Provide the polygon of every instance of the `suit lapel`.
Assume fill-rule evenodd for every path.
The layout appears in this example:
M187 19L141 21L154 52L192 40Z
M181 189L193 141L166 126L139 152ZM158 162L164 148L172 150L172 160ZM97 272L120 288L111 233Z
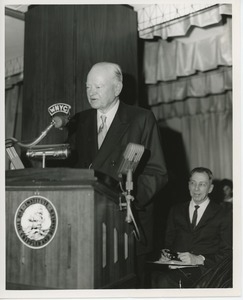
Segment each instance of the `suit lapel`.
M209 222L207 221L214 216L215 212L215 207L212 201L210 201L210 202L206 208L200 220L195 229L197 229L204 225L204 224Z
M114 148L119 142L122 137L126 131L128 127L130 122L127 119L124 107L124 106L120 101L120 104L118 110L108 131L101 147L97 153L97 154L93 162L93 167L97 168L110 156L114 149ZM96 136L96 141L97 139L97 134ZM96 143L97 145L97 140Z

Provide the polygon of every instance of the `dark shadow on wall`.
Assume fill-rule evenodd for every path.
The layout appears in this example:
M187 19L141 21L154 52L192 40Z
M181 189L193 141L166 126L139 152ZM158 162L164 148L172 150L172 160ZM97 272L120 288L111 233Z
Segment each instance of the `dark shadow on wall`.
M135 79L132 75L125 73L123 73L123 88L122 90L119 98L125 103L130 105L134 105L137 104L137 83Z
M154 256L157 256L160 251L164 246L164 241L167 218L170 210L171 206L179 202L183 202L190 199L188 188L188 179L189 171L186 160L186 156L181 134L172 129L165 127L160 127L161 136L163 149L168 173L168 182L164 189L156 196L155 203L155 208L154 237Z
M150 109L150 107L148 103L148 99L147 86L145 82L144 65L144 46L145 40L143 39L138 38L138 105L141 107L148 109Z

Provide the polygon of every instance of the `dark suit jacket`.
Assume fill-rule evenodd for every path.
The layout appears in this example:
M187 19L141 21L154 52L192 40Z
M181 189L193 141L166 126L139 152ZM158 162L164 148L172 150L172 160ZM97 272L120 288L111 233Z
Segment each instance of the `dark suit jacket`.
M165 247L174 251L183 252L190 252L197 255L203 255L205 258L205 267L209 267L218 262L231 253L232 249L232 243L231 239L232 235L229 214L226 214L223 208L218 204L211 200L198 224L194 230L191 227L189 216L189 202L180 203L172 207L168 219L166 233Z
M129 142L144 145L146 149L133 177L134 183L135 202L139 208L137 221L141 224L141 231L145 231L143 242L143 247L139 246L138 253L142 253L151 251L152 235L152 221L151 217L152 211L152 206L151 201L153 197L167 182L167 173L157 124L154 115L149 111L142 108L127 105L121 102L120 105L103 143L98 151L97 138L97 111L93 109L87 110L76 114L70 121L68 126L69 132L69 142L76 153L73 166L79 168L89 168L90 166L95 170L103 173L119 181L117 172L121 161L123 152Z

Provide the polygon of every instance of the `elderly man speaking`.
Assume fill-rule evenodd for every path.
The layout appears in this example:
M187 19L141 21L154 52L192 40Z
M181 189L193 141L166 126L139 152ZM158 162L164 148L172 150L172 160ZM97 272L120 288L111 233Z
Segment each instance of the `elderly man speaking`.
M152 112L142 108L128 105L120 101L119 96L122 90L123 84L123 76L120 66L114 63L106 62L99 62L92 67L87 76L86 88L87 92L87 97L91 107L92 108L78 113L70 120L68 125L69 135L69 141L76 155L72 166L79 168L92 168L109 176L119 181L118 174L119 162L125 149L129 143L133 143L143 145L145 149L144 154L134 175L134 205L137 209L136 214L142 237L140 242L136 242L136 271L139 281L138 287L143 287L144 265L146 254L152 251L153 215L153 203L152 199L155 195L167 182L167 172L157 123Z

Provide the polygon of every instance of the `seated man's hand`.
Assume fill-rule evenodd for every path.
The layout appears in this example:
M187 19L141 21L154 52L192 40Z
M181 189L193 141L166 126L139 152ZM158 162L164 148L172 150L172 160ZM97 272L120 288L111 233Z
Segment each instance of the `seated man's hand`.
M170 253L169 255L170 251L167 249L162 249L161 251L161 255L160 260L167 261L171 260L170 259Z
M200 255L195 255L188 252L178 252L178 256L183 263L191 265L203 265L204 263L204 257Z

